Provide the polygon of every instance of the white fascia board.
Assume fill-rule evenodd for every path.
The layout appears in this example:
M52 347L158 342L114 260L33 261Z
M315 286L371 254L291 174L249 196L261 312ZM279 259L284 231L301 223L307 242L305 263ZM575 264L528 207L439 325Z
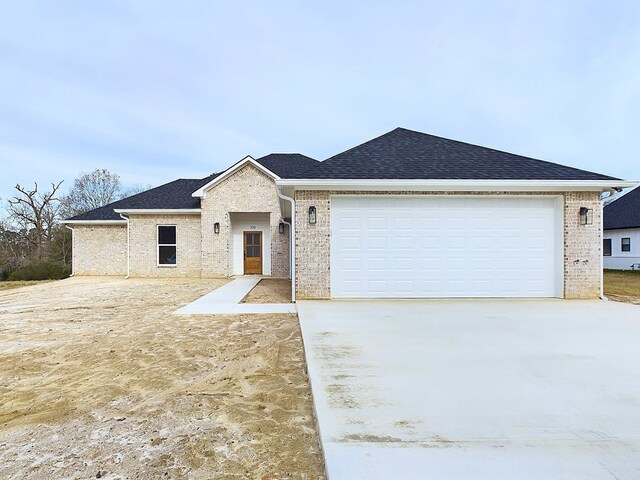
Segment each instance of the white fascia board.
M267 175L276 180L280 180L280 177L257 162L249 155L234 165L205 185L200 188L192 194L193 197L204 198L207 191L220 182L248 164L252 165Z
M99 225L122 224L128 223L124 220L63 220L61 223L69 225L81 225L88 224Z
M121 214L184 214L200 214L202 209L114 209L114 212Z
M277 185L283 187L292 187L296 190L373 191L604 191L614 188L626 188L637 185L638 181L606 180L458 180L454 179L438 180L417 180L343 179L281 179L276 181Z

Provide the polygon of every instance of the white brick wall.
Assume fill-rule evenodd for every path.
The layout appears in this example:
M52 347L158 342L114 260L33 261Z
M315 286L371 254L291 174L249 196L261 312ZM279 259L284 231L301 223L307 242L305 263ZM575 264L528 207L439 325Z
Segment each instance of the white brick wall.
M126 275L127 267L127 232L126 225L73 225L73 265L74 275Z
M601 250L602 242L602 209L599 192L566 192L565 196L564 215L564 231L565 298L574 299L581 299L598 298L600 294L602 269L602 254ZM594 212L592 225L581 225L579 215L580 207L592 208Z
M296 248L295 252L296 258L296 298L300 299L311 298L330 298L330 192L324 191L299 191L295 193L296 207ZM315 205L317 214L317 224L311 225L308 221L308 208Z
M135 277L193 277L197 278L201 276L201 257L200 253L201 247L200 237L201 227L199 215L130 215L130 276ZM157 266L157 225L176 225L177 255L177 262L175 266Z

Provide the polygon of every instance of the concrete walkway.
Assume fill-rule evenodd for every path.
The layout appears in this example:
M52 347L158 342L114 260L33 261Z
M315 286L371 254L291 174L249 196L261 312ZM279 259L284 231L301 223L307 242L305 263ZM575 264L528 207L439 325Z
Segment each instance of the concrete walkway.
M298 301L298 308L310 378L329 480L360 479L475 479L563 480L640 479L640 306L605 301L548 300L486 300Z
M239 303L260 281L261 277L243 277L235 279L189 304L177 310L175 313L187 315L200 314L248 314L271 313L296 313L296 308L295 304L257 304Z

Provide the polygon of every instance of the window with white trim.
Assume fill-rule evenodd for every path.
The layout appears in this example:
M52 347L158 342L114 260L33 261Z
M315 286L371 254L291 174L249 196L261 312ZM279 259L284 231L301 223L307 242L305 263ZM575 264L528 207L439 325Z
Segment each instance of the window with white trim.
M158 266L175 266L177 263L177 237L176 233L177 227L174 225L157 225L157 262Z

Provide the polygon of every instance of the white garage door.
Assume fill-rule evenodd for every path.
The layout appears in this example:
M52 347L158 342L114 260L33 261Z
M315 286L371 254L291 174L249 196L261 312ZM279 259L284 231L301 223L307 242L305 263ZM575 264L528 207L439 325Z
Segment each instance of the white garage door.
M331 288L333 297L425 298L432 297L546 297L561 296L561 247L558 243L561 236L560 214L555 197L495 196L336 196L331 197Z

